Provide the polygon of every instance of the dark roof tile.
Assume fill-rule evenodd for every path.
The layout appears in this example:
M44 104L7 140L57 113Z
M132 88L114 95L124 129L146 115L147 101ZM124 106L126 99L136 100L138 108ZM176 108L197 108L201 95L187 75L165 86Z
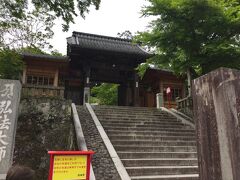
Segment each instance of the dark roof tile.
M22 53L22 56L25 58L37 59L42 60L46 60L61 61L68 62L69 60L70 59L66 56L57 56L42 54L38 54L26 53Z
M67 38L67 41L70 46L72 45L76 45L81 48L86 49L91 49L107 51L119 52L124 53L135 54L144 56L149 57L152 55L146 51L138 45L131 42L131 40L113 37L98 35L85 33L79 32L73 32L72 37Z

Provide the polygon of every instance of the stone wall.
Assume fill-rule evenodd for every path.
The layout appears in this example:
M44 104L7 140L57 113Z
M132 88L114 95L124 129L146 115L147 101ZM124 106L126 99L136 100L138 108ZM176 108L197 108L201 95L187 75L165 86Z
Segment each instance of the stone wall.
M93 150L95 153L92 160L93 170L95 174L97 180L121 180L121 179L110 156L106 147L91 117L91 116L87 110L85 110L83 106L78 106L77 111L78 109L79 119L80 119L88 150Z
M30 97L45 97L52 98L56 97L60 99L64 99L64 87L45 86L29 85L23 85L22 88L22 93L21 97L27 98Z
M17 128L16 140L14 156L14 163L16 164L25 165L30 167L36 171L37 180L45 180L48 178L49 160L48 150L76 150L75 133L71 113L71 102L63 100L56 99L42 98L28 98L21 101L20 109Z

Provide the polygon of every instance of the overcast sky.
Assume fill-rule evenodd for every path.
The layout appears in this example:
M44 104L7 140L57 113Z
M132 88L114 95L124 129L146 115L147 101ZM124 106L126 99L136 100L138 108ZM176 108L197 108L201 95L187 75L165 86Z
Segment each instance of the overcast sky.
M66 38L72 35L72 31L76 31L96 34L116 37L118 32L123 32L127 29L133 33L145 30L147 25L151 18L146 18L142 17L140 12L142 7L148 3L144 0L101 0L100 9L96 11L93 7L88 15L87 13L85 20L78 16L75 20L75 24L71 24L68 32L62 32L61 21L59 20L54 28L54 32L55 34L53 39L51 43L55 49L64 54L66 54Z

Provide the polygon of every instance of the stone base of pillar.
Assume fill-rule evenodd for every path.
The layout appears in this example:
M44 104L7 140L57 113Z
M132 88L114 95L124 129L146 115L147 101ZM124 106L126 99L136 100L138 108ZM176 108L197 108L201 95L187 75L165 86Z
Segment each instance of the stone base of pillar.
M160 93L156 94L156 96L157 108L163 107L164 105L163 93Z
M83 104L91 102L90 101L90 88L89 87L85 87L84 90L83 103Z

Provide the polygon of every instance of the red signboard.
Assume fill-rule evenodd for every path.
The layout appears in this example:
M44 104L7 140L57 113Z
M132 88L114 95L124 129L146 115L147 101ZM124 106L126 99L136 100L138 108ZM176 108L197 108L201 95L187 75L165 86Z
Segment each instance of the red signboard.
M50 157L50 163L49 176L48 180L72 180L70 179L79 180L89 180L90 172L90 168L91 158L94 153L93 151L49 151Z

